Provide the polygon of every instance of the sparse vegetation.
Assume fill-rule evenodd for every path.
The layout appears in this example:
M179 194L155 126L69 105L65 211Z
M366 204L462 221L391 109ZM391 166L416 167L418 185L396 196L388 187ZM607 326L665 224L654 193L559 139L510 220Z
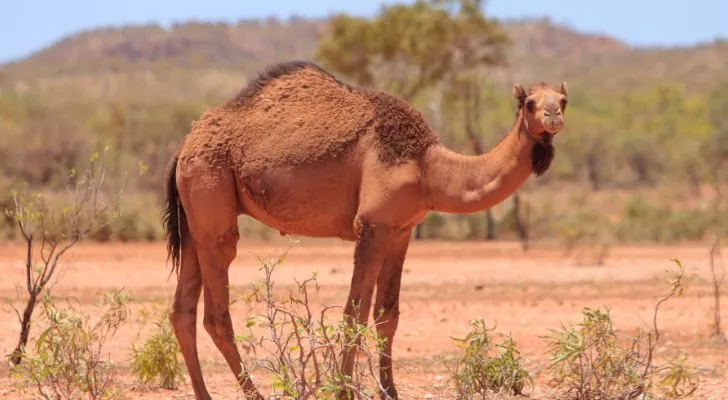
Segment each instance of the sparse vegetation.
M241 295L240 299L253 308L258 307L260 312L251 315L246 324L247 333L238 335L237 339L253 356L252 369L262 369L271 377L274 397L285 399L334 399L341 391L356 399L372 399L378 396L380 387L376 371L376 356L383 345L373 326L354 324L351 328L342 320L333 323L327 315L336 307L326 306L319 311L314 311L310 302L309 294L319 291L316 276L296 283L296 289L283 296L274 295L273 275L285 260L283 256L277 258L259 258L264 277L262 281L252 286L248 292ZM352 376L348 378L342 372L340 363L344 348L354 345L365 358L357 364Z
M114 382L113 365L105 350L106 343L129 317L128 303L130 298L123 291L115 290L106 294L103 300L103 314L94 322L81 310L76 306L59 307L49 293L45 292L42 299L44 329L37 338L34 352L25 354L24 360L12 368L12 374L18 383L21 391L37 395L47 400L88 398L95 399L109 399L122 397Z
M569 241L556 226L535 224L569 215L568 198L555 203L549 211L539 209L551 200L554 188L588 189L587 204L613 194L608 211L615 228L615 240L621 243L695 241L714 231L725 237L725 202L726 124L723 114L728 97L728 76L722 66L728 58L725 41L684 49L634 49L608 37L580 34L546 20L498 21L469 13L467 6L486 2L431 1L414 6L395 4L384 8L372 20L338 15L334 20L294 18L290 20L241 21L234 24L188 22L165 29L153 25L88 31L70 37L25 60L0 69L0 190L22 181L51 202L69 168L83 160L88 151L110 140L117 152L112 164L115 170L136 168L137 158L149 165L149 173L127 192L129 212L90 238L98 240L161 240L157 211L164 164L201 111L231 96L266 64L287 59L334 59L330 66L345 80L412 94L411 102L440 133L442 141L455 151L472 153L477 147L488 148L506 132L514 107L508 94L514 76L525 81L566 79L575 88L569 111L570 127L554 142L559 154L549 174L519 190L521 208L531 210L516 224L508 216L511 200L492 210L492 220L481 213L463 218L428 218L420 231L424 238L471 239L478 238L517 239L520 227L527 226L530 246L546 240ZM447 44L470 46L470 40L452 42L470 29L487 33L493 57L479 73L444 73L427 57L453 55ZM401 28L405 21L422 21L426 27L430 17L465 23L461 32L449 23L439 39L434 31L425 48L407 48L407 43L426 43L418 38L423 32ZM22 240L12 221L0 220L2 235ZM245 229L240 233L249 237L272 237L276 233L264 228ZM370 48L356 41L358 28L373 34ZM338 61L336 49L344 47L351 58ZM402 34L380 35L388 27ZM424 73L420 82L409 69ZM601 244L593 251L599 259ZM402 55L407 67L397 62Z
M583 321L575 327L564 327L560 330L553 330L547 338L551 360L550 366L553 376L552 382L560 398L568 400L605 399L626 399L651 398L659 392L662 398L680 399L689 397L698 387L697 375L688 368L684 357L677 358L660 367L655 365L655 350L661 337L657 322L659 309L663 303L676 295L682 294L688 277L684 266L676 260L678 269L668 280L671 290L657 302L654 310L653 325L648 332L638 328L633 337L621 336L615 328L608 308L598 309L584 308Z
M42 193L21 194L17 191L12 192L12 206L5 210L6 215L16 224L25 243L26 252L24 265L26 298L23 313L15 309L21 329L17 346L11 357L12 363L17 365L21 360L29 336L33 312L38 301L50 287L62 257L76 244L99 230L112 221L118 214L119 199L123 189L110 189L108 173L105 162L107 147L102 154L93 153L88 168L79 172L72 168L65 187L66 195L54 205L49 205Z
M182 362L180 358L180 350L169 321L169 313L166 309L162 311L157 311L151 314L143 313L144 322L151 318L154 327L150 335L139 349L132 343L132 351L131 366L132 372L141 384L150 385L156 380L163 389L175 389L184 378L184 371Z
M454 339L460 342L465 354L458 362L452 377L459 398L468 400L479 398L485 399L494 394L524 395L523 391L527 385L533 385L533 379L523 365L518 347L510 335L494 346L492 332L495 328L488 329L483 319L478 319L470 322L472 329L463 339Z
M557 157L549 174L525 184L516 201L505 201L485 213L459 216L430 213L418 231L424 239L473 240L514 240L525 234L524 245L557 244L579 264L602 265L616 245L639 243L703 242L711 231L717 234L710 252L712 336L725 341L721 305L725 272L718 243L728 234L727 202L728 110L728 44L725 40L681 49L636 49L607 37L577 33L546 20L498 21L474 19L476 31L505 33L509 39L492 46L505 55L459 75L438 69L447 63L431 62L432 55L459 55L447 42L457 30L408 30L403 21L421 21L445 16L431 5L446 8L454 20L462 17L457 8L469 2L428 0L417 5L385 8L371 20L339 15L332 20L299 18L223 23L184 22L165 29L154 25L93 30L73 35L24 60L0 68L0 206L0 240L18 240L24 247L23 272L16 312L21 331L11 358L13 375L23 393L48 398L109 398L119 395L105 345L128 316L123 293L109 294L101 320L94 322L77 307L59 307L50 295L69 249L85 239L106 242L162 239L159 211L163 169L177 143L204 109L230 97L266 64L282 60L314 58L316 54L340 58L338 74L343 80L368 84L406 97L440 133L441 139L452 150L471 153L490 147L506 132L514 110L509 90L513 81L567 80L572 91L566 130L556 139ZM271 278L283 260L262 259L263 282L245 296L256 313L247 320L246 333L237 338L257 362L252 366L272 380L276 397L330 399L342 388L366 398L379 396L374 356L381 344L372 327L357 327L354 332L329 318L337 309L313 310L308 296L318 290L316 277L299 283L287 296L275 294ZM656 362L661 339L657 324L659 307L683 288L682 274L655 309L653 328L630 335L615 328L608 308L584 309L582 323L553 331L549 338L555 389L563 398L684 398L695 392L698 382L686 354ZM462 341L464 353L452 378L460 397L501 393L521 394L532 381L510 336L495 345L492 331L479 319ZM153 318L154 329L139 347L132 346L131 370L141 384L177 389L185 376L177 344L163 312ZM341 376L337 362L346 344L360 346L365 356L351 381ZM246 217L239 221L241 237L271 240L279 233ZM116 184L119 172L138 168L138 158L150 172L132 185L101 190L105 184ZM93 161L89 172L69 171L87 162L87 154L111 141L114 151L100 170L101 159ZM356 40L363 31L378 36L372 41ZM346 336L360 337L363 343L347 342Z

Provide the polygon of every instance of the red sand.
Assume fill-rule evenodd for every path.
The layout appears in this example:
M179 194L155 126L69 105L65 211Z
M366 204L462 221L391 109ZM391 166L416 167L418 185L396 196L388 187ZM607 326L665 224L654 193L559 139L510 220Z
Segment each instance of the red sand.
M400 324L394 344L395 377L403 399L423 399L429 393L436 398L447 398L442 389L449 370L439 356L456 356L458 351L451 337L461 336L469 329L468 320L482 316L489 325L497 324L497 332L510 332L521 348L529 369L536 374L536 388L531 398L549 399L548 377L544 369L548 362L544 341L538 337L564 324L580 322L582 307L610 306L617 329L628 330L648 324L657 297L669 288L662 277L673 265L670 259L679 258L699 276L685 294L666 303L661 311L659 322L663 333L663 356L685 352L701 372L701 387L695 395L696 399L728 399L728 380L725 375L728 362L728 346L718 346L708 339L713 305L707 246L661 246L616 248L603 266L578 266L559 250L535 249L524 254L515 243L418 242L411 245L403 279ZM131 342L136 339L140 326L135 319L141 306L168 303L176 281L174 274L170 279L163 243L147 244L79 244L65 258L63 273L54 289L56 297L72 296L80 300L86 310L93 312L103 293L114 287L127 289L135 299L132 318L107 345L113 360L122 366L120 380L129 398L150 399L175 398L194 399L189 383L174 391L139 388L128 369ZM230 271L231 285L242 289L249 283L262 277L257 268L255 255L278 255L290 248L287 260L274 277L278 288L292 287L294 277L305 278L317 271L322 290L311 299L316 304L343 305L347 294L352 262L352 243L322 240L303 244L268 243L245 241L239 245L238 257ZM224 361L203 329L200 308L198 336L204 375L213 398L228 399L239 398L240 394ZM23 283L22 266L23 247L15 245L0 246L0 259L4 273L0 281L0 293L4 300L15 299L15 286ZM18 324L12 308L6 305L0 309L5 322L0 329L0 346L5 355L13 349L18 333ZM3 363L0 381L0 398L24 398L15 389L8 375L8 367ZM245 313L242 306L233 305L231 309L235 326L240 325ZM728 295L724 294L722 302L728 309ZM728 316L724 308L724 325L728 325ZM255 382L265 390L267 382Z

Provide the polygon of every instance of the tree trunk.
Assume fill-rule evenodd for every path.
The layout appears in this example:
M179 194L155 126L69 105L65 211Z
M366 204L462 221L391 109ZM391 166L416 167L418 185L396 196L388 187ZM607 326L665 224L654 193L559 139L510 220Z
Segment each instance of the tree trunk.
M11 356L11 361L13 365L17 365L21 362L23 355L23 350L27 344L30 330L32 315L37 302L38 293L34 291L29 293L29 297L27 301L21 322L21 330L17 347L13 352Z
M488 241L492 241L496 239L495 227L495 223L494 219L492 215L492 211L491 209L487 209L485 213L486 219L486 234L485 239Z
M691 165L687 167L687 171L686 171L689 189L694 198L701 198L701 182L700 177L695 167Z
M588 179L590 183L591 187L593 191L600 191L600 181L598 171L596 155L592 154L588 154L586 158L586 164Z
M475 83L467 87L465 96L466 104L465 117L466 133L474 155L482 155L484 152L482 145L475 131L474 122L479 117L478 113L480 109L480 87ZM485 210L486 228L485 240L491 241L496 239L495 224L491 209Z
M513 195L513 206L514 218L516 226L517 233L521 242L523 251L527 251L529 246L528 228L526 223L523 219L521 213L521 207L520 196L517 190Z
M422 226L422 223L421 223L415 226L414 233L413 239L416 240L421 240L422 238L422 234L421 230Z
M638 184L646 186L652 186L653 182L651 171L651 167L645 155L641 154L634 154L628 159L628 163L633 170L636 176Z

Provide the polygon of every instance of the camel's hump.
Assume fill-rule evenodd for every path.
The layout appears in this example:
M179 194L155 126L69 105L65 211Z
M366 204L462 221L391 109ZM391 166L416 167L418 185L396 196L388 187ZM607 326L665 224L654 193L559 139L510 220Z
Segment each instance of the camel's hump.
M394 161L413 158L438 139L419 113L402 100L384 93L357 88L344 83L316 64L305 61L292 61L271 66L251 81L232 99L220 108L211 111L195 125L203 131L217 130L225 136L230 147L249 163L255 161L256 166L293 165L335 157L350 149L365 135L376 135L372 144L377 146L382 161Z

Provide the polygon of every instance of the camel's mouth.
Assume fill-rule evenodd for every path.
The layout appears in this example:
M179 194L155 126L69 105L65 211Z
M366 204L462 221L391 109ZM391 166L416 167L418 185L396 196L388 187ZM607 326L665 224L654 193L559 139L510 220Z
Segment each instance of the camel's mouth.
M552 118L544 118L542 122L543 122L543 126L546 132L550 133L552 136L557 134L564 126L564 122L562 118L558 117L554 117Z

